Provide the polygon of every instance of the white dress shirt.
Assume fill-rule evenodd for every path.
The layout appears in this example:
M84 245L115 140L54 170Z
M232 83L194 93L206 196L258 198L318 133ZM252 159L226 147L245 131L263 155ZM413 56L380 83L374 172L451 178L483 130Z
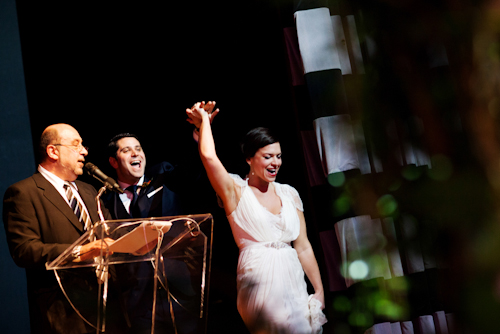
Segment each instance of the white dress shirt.
M128 213L130 213L130 207L133 196L132 192L124 189L134 184L129 184L122 182L118 180L119 181L117 181L121 188L125 190L123 194L119 194L119 197ZM144 174L139 180L137 184L136 184L139 189L142 185L144 181Z
M68 206L70 206L69 200L66 195L66 191L64 188L65 183L68 182L72 188L74 195L77 199L82 205L88 216L90 216L84 202L80 196L78 190L76 183L74 182L65 181L60 178L54 174L50 172L40 165L39 164L38 170L54 187L61 195L63 199L67 202Z

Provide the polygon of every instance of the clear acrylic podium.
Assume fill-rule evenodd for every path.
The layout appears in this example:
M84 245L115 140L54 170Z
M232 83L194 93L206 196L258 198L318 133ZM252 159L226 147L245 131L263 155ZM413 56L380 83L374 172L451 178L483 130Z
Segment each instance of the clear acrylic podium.
M157 316L157 291L163 289L168 298L168 314L175 333L182 334L176 323L176 310L181 310L195 316L201 326L200 333L205 333L207 315L213 228L213 218L210 214L163 217L139 219L100 221L52 262L46 264L47 270L53 270L63 292L73 308L87 324L95 328L96 333L106 333L107 307L111 300L111 284L123 285L126 289L134 284L127 269L136 266L151 266L148 277L152 303L151 334L155 331L155 320ZM82 262L73 256L73 249L94 240L101 240L102 244L100 256ZM118 294L113 296L119 299L124 295Z

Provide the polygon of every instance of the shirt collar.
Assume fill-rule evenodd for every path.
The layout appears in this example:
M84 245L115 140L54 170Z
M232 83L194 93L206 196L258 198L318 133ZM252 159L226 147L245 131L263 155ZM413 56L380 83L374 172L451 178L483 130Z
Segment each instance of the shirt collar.
M134 184L129 184L119 180L117 181L121 188L124 189L128 188L130 186ZM141 187L144 182L144 174L139 180L136 185L139 187Z
M66 182L68 182L76 189L78 189L74 181L66 181L57 176L51 172L50 172L41 165L38 166L38 171L57 189L63 189Z

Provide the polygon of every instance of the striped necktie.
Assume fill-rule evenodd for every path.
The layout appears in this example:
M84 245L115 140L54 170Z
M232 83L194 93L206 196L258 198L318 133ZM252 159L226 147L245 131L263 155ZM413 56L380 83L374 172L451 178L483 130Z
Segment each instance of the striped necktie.
M91 219L88 215L86 211L84 210L83 205L74 195L73 190L70 184L66 182L64 186L65 190L66 196L69 202L71 208L77 217L79 221L83 224L85 230L89 229L91 225Z

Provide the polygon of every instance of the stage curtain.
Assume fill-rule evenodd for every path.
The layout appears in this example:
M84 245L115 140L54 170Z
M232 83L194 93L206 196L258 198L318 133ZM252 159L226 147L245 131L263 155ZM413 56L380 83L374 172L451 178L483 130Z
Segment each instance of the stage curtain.
M378 55L377 42L366 30L363 12L348 5L343 6L325 1L299 1L293 9L294 24L283 28L284 43L288 59L292 93L295 101L300 134L313 208L323 253L328 305L329 328L334 329L346 324L366 333L447 333L453 315L445 309L437 290L438 265L431 246L433 234L423 213L409 209L397 200L398 195L407 193L416 194L410 182L426 171L433 168L431 156L424 141L427 123L412 111L407 101L394 100L390 102L400 107L401 113L393 115L377 114L384 112L384 106L373 104L367 91L377 85L374 73ZM448 65L446 49L434 40L425 50L429 60L429 71ZM369 303L385 303L394 311L380 310ZM353 321L356 316L365 320Z

